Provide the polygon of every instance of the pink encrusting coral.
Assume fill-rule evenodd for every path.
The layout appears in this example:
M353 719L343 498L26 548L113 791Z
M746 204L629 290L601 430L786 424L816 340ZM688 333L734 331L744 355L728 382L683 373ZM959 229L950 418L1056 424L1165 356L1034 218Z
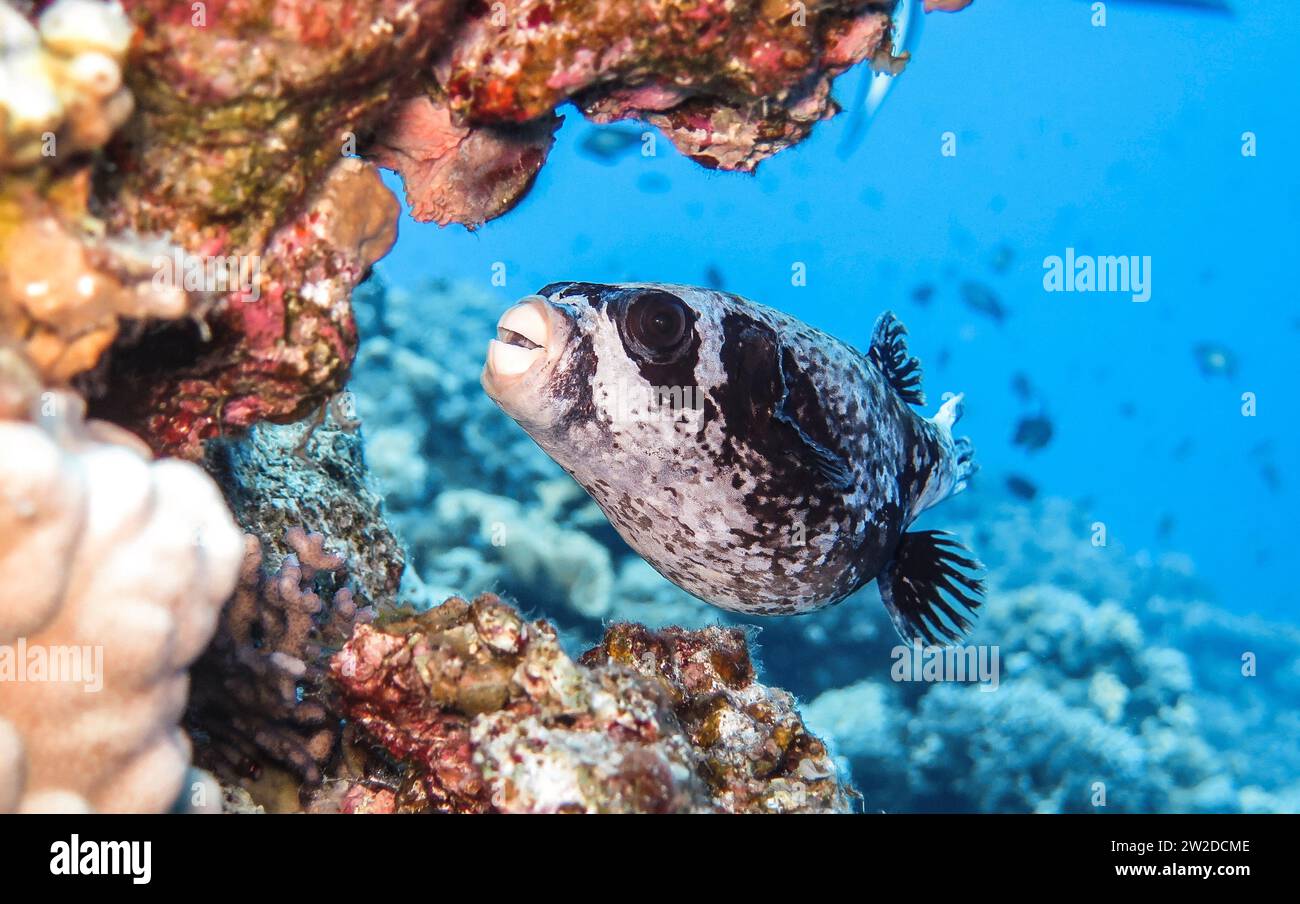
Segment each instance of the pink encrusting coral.
M523 197L548 155L560 118L552 114L521 125L470 127L456 124L446 101L422 95L405 101L367 152L377 165L402 173L413 217L445 226L457 222L473 228L506 212Z
M265 420L286 421L303 418L344 387L357 341L350 303L351 290L395 241L398 204L372 167L356 158L338 160L304 210L273 233L264 249L248 257L233 256L232 271L243 267L252 278L207 318L206 330L193 323L155 330L117 347L107 394L96 400L97 413L140 430L157 450L196 459L201 456L203 440Z

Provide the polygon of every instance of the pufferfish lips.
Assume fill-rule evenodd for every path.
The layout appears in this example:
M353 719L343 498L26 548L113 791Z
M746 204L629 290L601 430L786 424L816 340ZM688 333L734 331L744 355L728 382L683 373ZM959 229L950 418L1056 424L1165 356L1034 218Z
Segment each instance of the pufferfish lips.
M535 364L546 357L552 334L544 300L537 296L524 299L506 311L497 323L497 338L490 340L487 357L487 370L494 380L507 382L522 376Z

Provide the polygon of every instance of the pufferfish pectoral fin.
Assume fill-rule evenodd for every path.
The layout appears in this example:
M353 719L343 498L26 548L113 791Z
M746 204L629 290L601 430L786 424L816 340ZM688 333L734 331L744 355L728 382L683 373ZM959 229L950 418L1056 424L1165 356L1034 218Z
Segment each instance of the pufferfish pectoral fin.
M866 357L878 368L898 394L909 404L925 405L925 397L922 388L922 368L918 358L909 355L905 339L907 330L892 312L886 311L879 318L874 329L871 344Z
M738 330L729 347L737 382L745 387L745 402L732 413L732 428L747 435L767 437L780 445L781 451L826 480L834 490L846 491L852 486L853 476L850 462L833 448L834 436L829 417L819 398L816 384L801 371L797 358L770 327L754 324Z
M920 639L932 646L958 642L971 629L971 623L959 609L971 614L981 605L985 587L984 581L969 573L984 570L970 552L949 533L940 531L915 531L904 534L892 559L877 578L881 598L899 635L909 643Z

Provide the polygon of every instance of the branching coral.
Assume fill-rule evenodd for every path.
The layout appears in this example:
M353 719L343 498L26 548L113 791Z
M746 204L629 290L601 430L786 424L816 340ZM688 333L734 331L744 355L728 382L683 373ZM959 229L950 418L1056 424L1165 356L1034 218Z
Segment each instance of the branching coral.
M189 743L177 724L186 701L186 669L211 637L220 607L235 585L239 563L240 537L212 482L191 464L172 461L150 463L135 440L129 446L96 438L119 431L95 431L81 423L78 399L50 393L40 400L36 422L0 421L0 613L0 760L0 805L25 810L166 811L177 797L189 763Z
M203 742L204 758L227 780L259 778L264 764L285 768L310 785L321 782L324 765L334 753L342 730L339 719L321 698L325 659L351 635L354 627L374 618L373 607L358 607L347 579L344 558L325 549L323 536L292 527L283 540L294 552L284 557L275 571L264 570L261 544L256 536L245 535L245 553L235 596L223 612L215 639L194 668L192 697L187 723Z
M847 809L850 800L820 742L804 731L787 695L756 683L741 634L720 631L655 635L625 625L612 631L605 648L575 663L561 651L553 628L543 622L525 622L515 610L489 594L468 603L456 597L419 616L377 628L364 626L330 663L348 714L363 731L409 770L390 803L382 788L363 781L344 798L349 807L464 811L539 812L821 811ZM629 668L623 660L630 657L641 668Z

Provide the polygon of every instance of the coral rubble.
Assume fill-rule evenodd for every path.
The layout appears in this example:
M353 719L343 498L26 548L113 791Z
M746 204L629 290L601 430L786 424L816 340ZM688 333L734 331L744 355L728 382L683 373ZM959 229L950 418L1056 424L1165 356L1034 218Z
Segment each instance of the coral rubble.
M605 646L576 663L561 651L553 628L544 622L529 622L495 596L482 595L470 603L456 597L408 620L360 628L331 664L348 715L365 734L410 770L391 801L363 781L344 798L348 807L477 812L679 812L683 811L780 812L848 810L852 800L820 742L804 730L786 695L756 683L742 635L724 631L653 634L629 625L612 628Z

